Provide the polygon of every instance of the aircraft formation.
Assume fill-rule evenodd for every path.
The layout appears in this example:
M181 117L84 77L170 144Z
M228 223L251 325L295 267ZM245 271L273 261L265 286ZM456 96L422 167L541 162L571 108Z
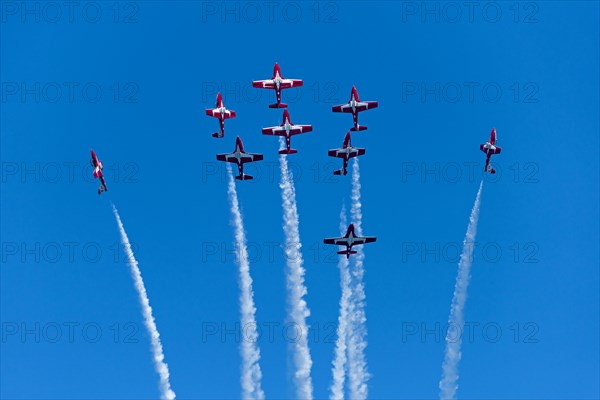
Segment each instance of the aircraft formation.
M303 79L289 79L282 76L280 66L275 62L272 78L268 79L252 81L252 86L256 88L274 90L276 97L276 103L267 105L270 108L283 109L282 124L275 126L262 128L263 135L284 137L286 148L279 150L279 154L286 155L294 154L298 151L290 146L292 136L309 132L313 129L312 125L292 124L287 104L281 102L281 91L285 89L303 87ZM367 130L367 126L359 124L358 118L360 112L373 109L378 107L378 101L360 101L356 87L352 85L349 102L343 104L332 106L332 112L341 113L351 113L353 120L353 125L346 134L341 148L328 150L328 156L343 159L342 168L334 171L334 175L347 175L347 168L348 162L351 158L361 156L366 153L366 149L353 147L351 141L351 132L357 132ZM244 174L244 164L263 160L263 154L246 152L241 138L237 135L234 152L215 155L217 160L236 164L238 168L238 175L234 178L241 181L254 179L251 175ZM325 244L344 246L346 250L340 250L337 254L349 256L356 253L352 246L375 242L376 236L356 236L354 224L350 224L344 236L323 239ZM205 115L219 119L219 131L211 134L216 138L223 138L225 134L225 120L236 117L236 112L225 107L221 93L217 93L216 107L205 109ZM491 165L491 155L500 154L502 149L496 145L497 137L495 128L493 128L488 141L480 145L480 150L486 154L484 172L493 174L497 172ZM91 149L91 164L93 168L93 177L100 180L98 191L99 195L108 190L103 174L103 163Z
M302 79L288 79L283 77L279 64L275 63L271 79L253 81L252 86L256 88L274 90L276 95L276 102L267 107L278 109L283 108L282 123L276 126L262 128L262 135L285 137L285 148L278 151L280 155L296 154L297 150L291 147L291 137L312 131L312 125L292 124L287 104L281 102L281 90L300 87L304 85ZM357 113L378 107L377 101L360 101L355 87L353 86L351 92L350 99L347 103L331 107L333 112L352 113L354 124L346 134L342 148L329 150L328 155L344 159L342 169L334 171L335 175L347 175L347 164L349 159L365 154L365 148L353 148L351 144L350 131L363 131L368 127L359 125ZM253 177L243 173L243 164L251 162L263 160L263 154L245 152L241 138L238 136L236 140L236 147L233 153L225 154L217 154L217 160L237 164L239 173L236 179L241 180L249 180ZM353 224L350 224L344 237L323 239L325 244L332 244L347 247L337 253L346 255L348 259L351 254L357 254L351 247L376 241L376 237L366 237L356 236ZM217 96L217 108L205 110L207 115L218 118L220 122L220 132L213 134L213 137L224 137L224 119L236 117L234 112L225 109L220 92Z

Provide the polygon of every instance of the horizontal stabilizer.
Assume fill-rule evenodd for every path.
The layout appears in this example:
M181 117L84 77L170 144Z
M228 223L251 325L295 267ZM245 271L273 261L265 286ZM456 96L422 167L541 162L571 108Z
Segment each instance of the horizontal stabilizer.
M279 154L293 154L297 153L297 150L295 149L282 149L284 150L279 150Z
M358 251L350 250L345 250L341 251L337 251L339 252L336 254L345 255L348 259L351 254L356 254L357 252Z
M288 106L287 104L283 103L274 103L276 104L271 104L267 107L272 108L287 108Z
M347 171L343 169L338 169L340 170L336 170L332 173L335 175L343 175L341 174L346 175L347 173Z
M239 175L235 177L235 179L240 180L252 180L253 178L253 176L245 174L241 175Z
M355 126L350 129L352 131L361 131L369 129L367 128L369 127L362 125L358 125L360 126Z
M224 133L218 132L216 132L212 134L212 137L218 138L222 138L224 137Z

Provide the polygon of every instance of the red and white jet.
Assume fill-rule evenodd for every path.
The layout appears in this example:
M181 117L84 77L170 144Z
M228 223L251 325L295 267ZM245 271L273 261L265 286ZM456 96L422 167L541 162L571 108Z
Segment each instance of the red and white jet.
M356 87L352 86L351 94L349 102L345 104L334 106L332 107L332 111L335 112L352 113L353 118L354 122L354 126L349 130L354 131L359 131L366 130L368 126L360 126L358 123L358 113L362 111L373 109L378 107L378 101L360 101Z
M303 81L300 79L287 79L282 77L279 64L275 62L272 79L252 81L252 87L259 88L275 90L277 102L276 104L270 104L268 108L286 108L288 104L281 103L281 90L290 88L299 87L303 86Z
M328 151L328 155L331 157L343 158L343 168L332 172L336 175L347 175L347 166L349 159L355 157L360 156L365 154L366 150L363 148L356 148L352 147L351 143L351 139L350 132L347 132L344 140L342 148L333 149Z
M212 109L205 109L206 115L213 117L218 118L220 123L220 131L212 134L212 136L216 138L220 138L224 137L224 123L225 119L234 118L236 117L236 112L232 110L228 110L224 105L221 93L217 93L216 108Z
M94 168L93 173L93 177L100 180L100 184L98 188L98 196L103 192L108 190L104 179L103 172L103 166L102 161L98 159L94 151L91 149L91 156L90 165Z
M249 175L243 174L243 164L251 162L263 160L263 154L253 153L245 153L243 145L241 138L238 136L236 140L236 145L235 150L231 153L217 154L216 158L220 161L223 161L237 164L239 173L239 175L235 177L235 179L242 180L250 180L254 178Z
M347 230L347 232L344 237L328 238L324 239L324 244L332 244L340 246L345 246L347 250L338 251L338 254L344 254L348 259L351 254L356 254L357 252L351 249L354 245L362 245L368 243L375 242L377 237L371 236L361 237L355 235L354 226L353 224L350 224Z
M291 136L304 133L311 132L312 130L312 125L296 125L291 122L289 113L287 109L283 113L283 120L281 124L277 126L270 127L264 128L262 130L263 135L280 136L285 137L286 143L286 149L280 150L278 154L292 154L297 153L297 150L291 148Z
M484 144L480 144L480 150L486 154L486 161L484 171L492 174L496 174L496 170L490 165L491 156L495 154L500 154L502 149L496 145L497 138L496 135L496 131L493 127L490 137L489 141Z

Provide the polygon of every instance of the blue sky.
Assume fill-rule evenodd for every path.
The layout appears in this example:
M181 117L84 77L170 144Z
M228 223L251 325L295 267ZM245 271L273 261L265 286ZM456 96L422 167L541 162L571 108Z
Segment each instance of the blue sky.
M599 104L598 3L590 2L477 3L472 10L456 3L386 2L277 3L272 11L261 3L149 2L81 3L74 10L37 3L1 2L1 204L2 224L0 396L4 398L152 398L158 396L158 380L133 285L119 245L119 236L109 201L115 202L138 258L171 373L171 385L180 398L234 398L239 396L238 290L224 166L214 163L214 154L233 150L235 137L240 134L248 151L265 153L265 161L246 171L258 179L237 185L251 251L257 322L264 332L259 342L264 389L268 398L294 397L285 324L284 258L278 246L283 240L276 139L260 135L260 128L280 123L281 111L268 109L272 94L249 87L252 80L269 78L277 60L285 77L305 79L303 89L284 92L293 122L313 125L313 132L292 139L299 153L288 158L296 174L296 188L306 272L315 396L328 396L340 291L336 258L320 241L337 232L340 206L349 199L350 177L332 177L339 161L327 158L327 149L340 146L352 117L331 112L331 106L347 101L353 83L364 100L379 100L380 107L359 117L370 129L353 135L353 144L368 149L361 161L365 234L379 236L366 250L366 275L369 387L372 398L437 398L444 347L443 339L456 273L456 250L461 245L485 160L478 148L495 126L503 152L492 161L501 174L484 182L476 249L465 319L473 325L473 338L463 345L458 394L462 398L599 398ZM238 117L227 122L224 140L210 137L219 124L202 110L213 106L217 88ZM104 160L109 192L98 197L87 166L90 147Z

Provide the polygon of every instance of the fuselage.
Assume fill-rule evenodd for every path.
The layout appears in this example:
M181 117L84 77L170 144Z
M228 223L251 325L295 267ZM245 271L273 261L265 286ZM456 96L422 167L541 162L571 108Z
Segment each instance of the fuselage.
M280 86L283 81L283 80L280 75L278 71L277 71L274 78L272 79L275 85L277 91L278 90L280 89Z
M239 165L241 164L242 154L242 153L239 147L236 147L236 150L229 156L236 159L236 163Z
M360 102L357 100L355 98L354 94L353 94L349 102L349 104L352 110L352 114L356 114L357 113L356 109L358 106Z
M495 145L489 142L486 142L483 147L485 150L487 155L488 154L493 154L496 150L497 149Z
M286 119L282 127L285 131L286 135L286 137L290 137L290 132L293 127L294 126L290 123L289 119Z

